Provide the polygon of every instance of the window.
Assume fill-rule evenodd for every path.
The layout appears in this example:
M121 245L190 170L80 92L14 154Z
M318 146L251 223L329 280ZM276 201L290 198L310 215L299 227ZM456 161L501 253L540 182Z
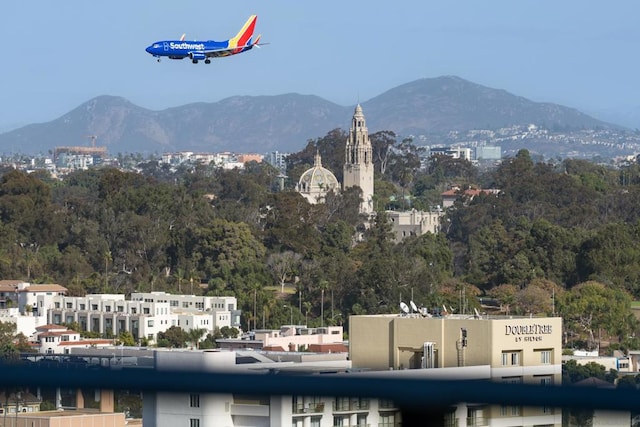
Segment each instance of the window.
M200 398L199 400L200 395L198 394L191 394L190 397L190 407L195 408L201 407L200 406Z
M520 366L521 352L519 351L503 351L501 356L502 356L501 360L502 366Z
M154 321L155 320L151 319L149 321L148 319L147 325L148 323L148 327L153 327L154 325Z
M506 384L522 384L522 377L520 376L515 376L513 377L502 377L502 382Z
M98 309L98 305L96 304L92 304L91 307L92 310L97 311Z
M310 418L310 427L320 427L321 425L321 416L314 416Z
M367 415L365 414L358 414L357 417L357 426L366 426L367 424Z
M69 309L73 308L73 306L71 302L67 302L66 304L66 308Z
M150 314L150 311L148 307L144 307L146 308L143 308L143 314Z
M80 310L85 310L86 308L85 309L86 305L84 304L80 304Z
M500 415L503 416L520 416L521 411L519 406L506 406L504 405L500 407Z
M333 419L333 426L335 427L348 425L348 417L345 421L345 417L343 416L334 416Z
M551 350L544 350L540 351L540 363L543 364L551 364Z
M200 420L197 418L191 418L190 421L190 427L200 427Z
M105 306L105 311L107 312L111 312L111 306Z
M549 375L544 375L546 376L536 376L535 378L539 380L541 385L553 385L553 377Z

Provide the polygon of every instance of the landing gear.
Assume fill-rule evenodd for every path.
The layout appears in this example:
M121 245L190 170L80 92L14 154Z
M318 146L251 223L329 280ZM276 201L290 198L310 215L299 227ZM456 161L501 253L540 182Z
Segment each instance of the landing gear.
M161 62L161 58L158 57L157 60L158 64L159 63Z
M207 59L203 62L205 62L205 64L210 64L211 60L209 59Z
M192 62L193 64L197 64L198 62L198 60L197 59L193 59Z

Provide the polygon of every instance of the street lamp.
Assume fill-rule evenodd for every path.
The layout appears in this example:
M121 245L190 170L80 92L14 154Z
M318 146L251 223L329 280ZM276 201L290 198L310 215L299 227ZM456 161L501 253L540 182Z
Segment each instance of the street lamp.
M293 319L292 312L292 306L284 305L285 308L290 308L290 325L293 326L293 322L292 317Z

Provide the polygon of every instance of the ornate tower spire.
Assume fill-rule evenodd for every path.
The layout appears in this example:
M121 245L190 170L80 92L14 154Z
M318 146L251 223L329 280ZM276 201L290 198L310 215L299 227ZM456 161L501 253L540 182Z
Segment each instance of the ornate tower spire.
M358 186L362 191L362 198L360 208L360 212L369 214L373 212L373 195L374 189L373 182L374 174L371 143L369 137L365 119L361 105L357 104L353 116L345 151L344 180L343 189L354 186Z

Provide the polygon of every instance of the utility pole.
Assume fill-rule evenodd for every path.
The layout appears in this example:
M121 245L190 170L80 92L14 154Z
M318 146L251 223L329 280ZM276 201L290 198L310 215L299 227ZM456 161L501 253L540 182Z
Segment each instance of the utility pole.
M324 289L321 289L321 327L324 327Z

